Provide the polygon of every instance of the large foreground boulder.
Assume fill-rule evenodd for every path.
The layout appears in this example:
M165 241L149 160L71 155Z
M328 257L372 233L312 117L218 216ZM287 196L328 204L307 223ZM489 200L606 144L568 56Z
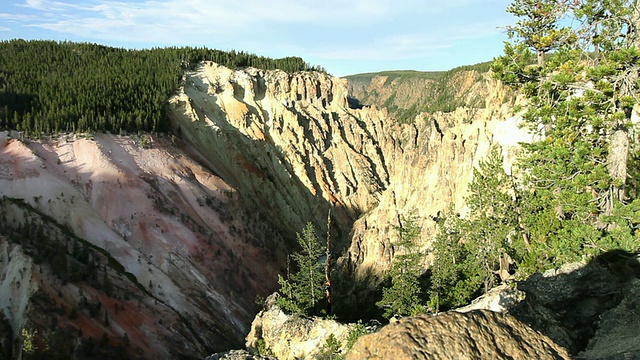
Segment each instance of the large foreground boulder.
M467 313L449 312L434 316L422 315L404 319L397 323L386 326L378 332L361 337L347 355L347 359L488 359L571 359L569 353L546 336L538 332L511 316L486 310L475 310Z
M338 347L337 352L341 353L346 351L347 339L354 326L353 324L343 324L336 321L317 317L309 318L293 314L285 314L276 303L278 294L276 293L267 298L264 310L257 315L252 324L250 332L246 338L246 347L251 353L261 352L271 354L278 359L316 359L322 356L326 349L327 340L331 337L334 342Z

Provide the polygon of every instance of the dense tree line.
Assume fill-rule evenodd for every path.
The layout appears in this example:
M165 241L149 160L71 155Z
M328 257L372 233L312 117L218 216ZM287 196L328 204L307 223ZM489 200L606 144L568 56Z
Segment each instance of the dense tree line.
M144 50L130 50L86 43L13 40L0 42L0 129L21 130L32 136L44 133L101 131L122 132L146 131L169 132L169 125L166 115L167 100L179 87L184 70L194 68L199 61L209 60L231 68L238 68L251 66L263 69L279 69L289 72L310 70L325 71L319 67L311 66L298 57L272 59L243 52L214 50L205 48L182 47L160 48Z

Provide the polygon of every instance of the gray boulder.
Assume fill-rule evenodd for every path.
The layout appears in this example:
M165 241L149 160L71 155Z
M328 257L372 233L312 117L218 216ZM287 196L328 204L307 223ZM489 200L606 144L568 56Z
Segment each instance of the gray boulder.
M602 336L607 330L598 330L608 323L626 321L625 311L609 312L623 303L631 305L635 300L627 288L637 276L638 264L636 256L622 251L610 251L587 263L579 263L569 264L558 270L553 270L533 275L527 279L517 283L518 290L525 292L525 299L512 308L509 313L539 332L543 333L576 355L585 350L590 342L597 341L593 336ZM611 319L607 322L601 322L606 313ZM620 316L620 320L611 320L615 316ZM624 302L625 298L629 298L629 302Z
M619 359L621 360L640 359L640 280L635 279L624 291L624 298L619 305L603 313L600 317L597 324L597 329L594 336L589 342L586 350L580 354L580 358L589 359L615 360Z
M383 327L379 332L363 336L358 340L347 356L347 360L366 359L503 359L571 359L569 353L546 336L538 332L511 316L486 310L476 310L465 313L449 312L433 316L425 315L401 319L400 322Z

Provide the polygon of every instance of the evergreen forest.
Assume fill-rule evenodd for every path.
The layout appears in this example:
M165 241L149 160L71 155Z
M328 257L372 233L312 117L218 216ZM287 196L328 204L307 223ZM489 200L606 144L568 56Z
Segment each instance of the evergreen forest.
M142 50L131 50L86 43L43 41L10 40L0 42L0 129L21 130L27 137L60 132L80 132L107 131L115 133L143 131L167 133L170 129L165 109L169 98L179 87L184 71L195 67L198 62L208 60L232 68L254 67L267 70L278 69L288 72L312 70L325 71L319 67L311 66L298 57L272 59L243 52L214 50L205 48L183 47L158 48Z

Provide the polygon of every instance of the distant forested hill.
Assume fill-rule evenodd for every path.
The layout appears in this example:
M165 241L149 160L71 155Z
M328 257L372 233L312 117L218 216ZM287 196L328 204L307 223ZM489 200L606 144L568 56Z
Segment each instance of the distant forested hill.
M130 50L86 43L12 40L0 42L0 129L10 129L24 131L28 136L46 133L80 131L106 131L117 132L150 131L165 132L170 129L165 113L165 106L170 95L178 89L184 69L192 68L198 61L209 60L231 68L251 66L264 69L279 69L289 72L324 69L311 66L298 57L272 59L243 52L214 50L205 48L177 47L146 50Z
M412 122L419 113L450 112L461 106L473 108L484 108L488 89L487 85L490 62L473 65L457 67L448 71L427 72L413 71L387 71L352 75L345 77L349 83L349 94L362 105L373 105L387 108L392 116L401 122Z

